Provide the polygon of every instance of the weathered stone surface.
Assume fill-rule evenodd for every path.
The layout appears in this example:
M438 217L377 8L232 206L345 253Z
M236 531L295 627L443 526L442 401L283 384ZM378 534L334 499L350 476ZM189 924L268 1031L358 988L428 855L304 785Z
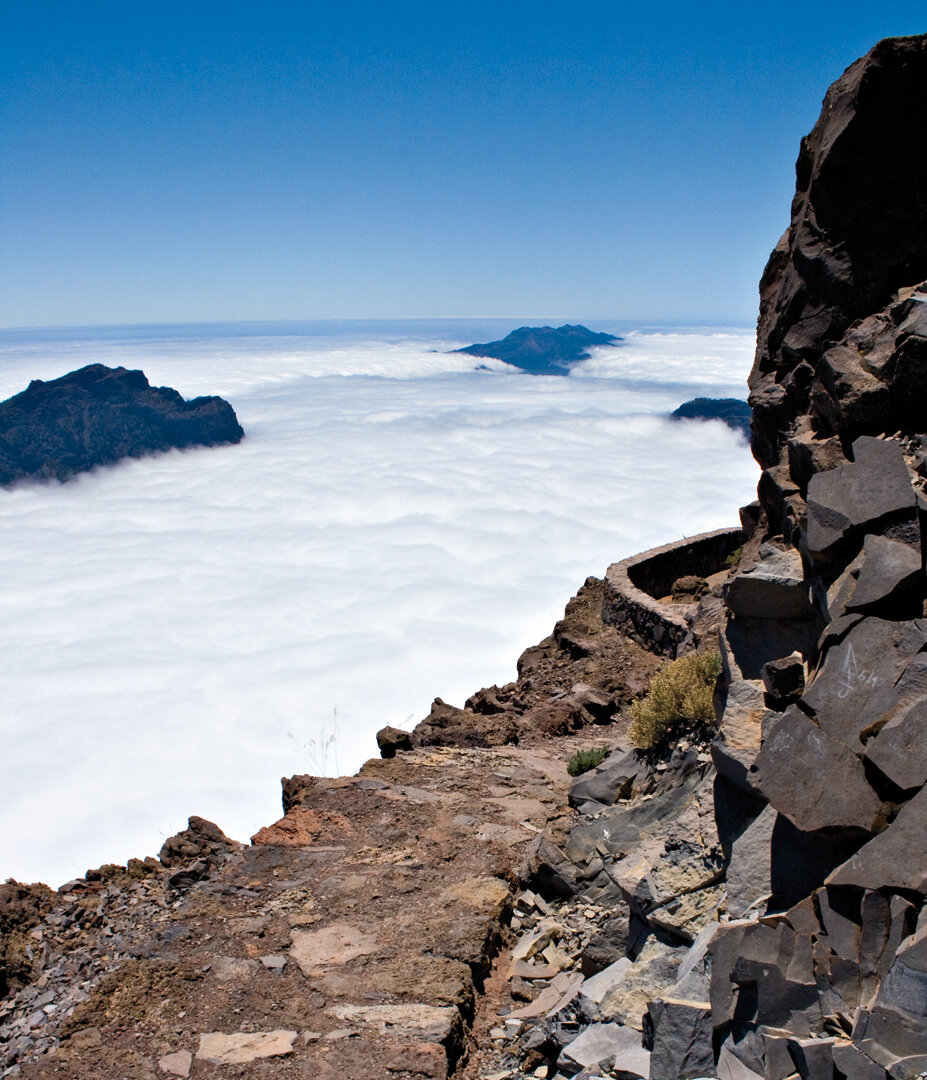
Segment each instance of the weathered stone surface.
M226 1034L217 1032L202 1034L195 1058L219 1065L231 1065L244 1064L260 1059L291 1054L297 1035L296 1031L277 1030L268 1032L238 1033Z
M811 408L815 425L821 430L870 434L917 430L922 425L917 403L924 391L924 359L927 334L927 312L924 308L924 286L903 289L881 310L850 327L839 343L825 352L818 367L811 389Z
M767 662L761 670L761 676L766 693L766 703L772 707L781 709L792 703L800 697L805 687L805 668L801 654L796 652L787 657Z
M912 158L897 101L907 101L914 109L927 105L924 87L925 45L921 36L883 40L853 65L828 90L819 120L803 142L796 169L797 183L790 226L772 254L761 281L757 352L750 378L754 452L763 467L778 463L781 445L797 416L807 411L814 369L822 353L854 322L885 306L895 291L927 277L927 159L919 148Z
M193 1058L189 1051L179 1051L163 1056L158 1062L158 1067L163 1073L184 1078L189 1077Z
M893 617L903 617L921 613L923 591L920 583L922 579L920 551L910 545L878 535L868 535L864 541L862 566L852 596L846 604L847 611L882 611L894 607Z
M800 1077L804 1080L834 1080L833 1044L836 1040L832 1038L817 1039L788 1039L788 1048Z
M620 888L634 911L646 919L654 910L686 894L705 889L719 881L723 873L723 856L714 821L714 777L710 776L702 780L671 820L664 822L660 835L646 839L616 862L608 864L607 872ZM710 899L705 911L691 910L688 917L698 923L700 914L704 916L701 923L707 922L713 910ZM684 934L690 941L698 931L699 925L693 933Z
M719 909L726 900L726 887L722 882L684 893L651 910L647 915L647 923L656 930L663 931L684 942L694 942L702 930L717 918Z
M827 884L853 886L864 889L892 888L927 893L927 788L923 788L911 801L905 804L889 827L866 844L828 877Z
M655 999L649 1005L646 1025L652 1041L651 1060L651 1077L685 1080L715 1075L713 1058L711 1008L709 1003L674 999L668 997Z
M922 924L915 933L900 944L895 955L895 959L882 982L874 1003L875 1007L890 1010L924 1026L924 1046L915 1053L927 1053L927 923L922 920Z
M381 757L386 758L394 757L397 752L411 750L412 746L410 733L388 725L378 731L376 735L376 740Z
M772 875L772 838L778 812L768 804L746 829L733 840L731 854L726 876L727 886L727 910L732 919L742 919L748 912L758 913L773 894Z
M163 845L159 854L160 862L167 867L175 867L198 859L202 859L213 865L224 855L236 850L240 845L227 837L216 824L195 815L188 818L188 828L167 839Z
M922 787L927 781L927 700L919 697L908 707L888 721L866 747L866 758L901 789L910 790Z
M793 547L776 551L740 572L730 581L726 598L728 606L735 615L766 619L798 618L811 617L813 613L800 555Z
M260 829L251 839L253 845L270 845L288 847L311 847L318 844L327 844L338 843L353 832L350 821L342 814L333 811L317 810L306 807L298 807L291 810L282 818L273 824Z
M853 442L853 462L812 477L808 485L806 542L809 552L816 558L829 559L866 532L879 532L889 525L909 525L916 529L916 501L900 446L895 442L864 436Z
M823 665L805 691L802 699L822 729L856 753L863 752L863 737L871 735L908 702L927 691L927 668L917 663L906 678L902 677L916 655L927 643L927 622L921 619L899 622L870 617L862 620L826 651Z
M591 1024L574 1040L567 1046L563 1053L564 1063L573 1063L587 1069L600 1064L620 1063L619 1067L622 1072L646 1079L650 1074L650 1053L641 1045L641 1035L639 1031L620 1024Z
M334 923L327 927L314 930L303 930L295 929L291 932L292 944L289 955L298 965L303 974L309 977L323 974L328 968L346 963L358 957L372 954L377 951L378 943L374 936L349 923Z
M584 983L580 991L580 1005L591 1020L617 1021L640 1031L648 1003L666 987L674 984L681 964L686 957L687 949L668 946L654 935L649 935L633 962L625 958Z
M384 1034L396 1035L402 1038L413 1038L428 1042L444 1043L451 1037L460 1020L460 1013L452 1007L439 1007L416 1003L370 1006L347 1005L335 1006L329 1011L338 1019L352 1025L371 1025Z
M569 800L571 805L575 807L585 802L596 802L606 805L611 805L630 796L634 781L642 768L642 762L636 750L616 748L603 763L590 772L577 777L570 789Z
M841 743L831 737L796 707L792 706L772 723L756 763L755 784L772 806L805 832L856 830L866 833L875 831L882 812L881 802L868 783L860 760Z

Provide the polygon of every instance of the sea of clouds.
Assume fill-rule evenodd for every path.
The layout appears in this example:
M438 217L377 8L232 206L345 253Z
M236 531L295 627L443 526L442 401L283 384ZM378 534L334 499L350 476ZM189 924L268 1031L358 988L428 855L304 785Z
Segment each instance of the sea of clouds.
M512 680L519 652L547 635L566 602L590 573L601 577L609 563L655 544L737 522L737 508L754 497L758 471L744 442L719 422L673 424L664 415L693 395L744 397L754 338L748 331L631 331L619 349L603 349L569 377L534 377L443 350L505 334L473 325L128 329L0 333L0 398L92 361L142 368L154 385L172 385L188 397L216 392L231 401L248 436L239 446L174 452L93 472L67 483L0 489L0 552L4 613L0 626L0 737L3 743L0 876L59 884L95 865L152 853L194 813L211 819L242 841L280 814L279 777L297 772L351 772L376 751L374 733L386 723L411 728L437 695L458 706L478 687Z

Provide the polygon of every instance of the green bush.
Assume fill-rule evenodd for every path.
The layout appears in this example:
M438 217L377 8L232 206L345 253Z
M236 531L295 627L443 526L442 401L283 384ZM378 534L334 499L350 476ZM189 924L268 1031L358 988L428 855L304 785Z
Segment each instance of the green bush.
M673 732L690 724L714 722L713 691L716 680L721 670L721 657L717 651L690 654L665 664L652 678L647 695L631 705L632 722L629 729L629 738L634 745L642 749L651 749Z
M604 748L587 749L578 751L569 759L567 767L569 774L575 777L598 766L608 755L608 750Z
M742 556L742 547L738 547L727 556L725 560L725 566L730 569L736 569L738 566Z

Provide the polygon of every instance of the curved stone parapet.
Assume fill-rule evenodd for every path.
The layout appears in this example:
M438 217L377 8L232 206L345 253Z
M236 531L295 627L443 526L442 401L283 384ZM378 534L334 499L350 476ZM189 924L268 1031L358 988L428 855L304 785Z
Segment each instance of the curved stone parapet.
M740 527L717 530L654 548L611 565L606 572L603 605L603 622L618 627L634 640L654 652L675 657L679 646L690 633L697 606L696 602L685 605L665 600L677 579L684 575L709 576L723 569L728 556L744 543L745 533Z

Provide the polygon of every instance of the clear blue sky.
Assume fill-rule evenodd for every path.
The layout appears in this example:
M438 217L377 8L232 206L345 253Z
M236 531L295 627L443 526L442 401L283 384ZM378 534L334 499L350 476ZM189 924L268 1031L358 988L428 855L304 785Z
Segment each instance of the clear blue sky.
M550 316L748 323L755 318L757 280L768 253L787 223L799 139L815 122L826 86L880 37L927 31L927 14L921 2L640 3L611 0L431 0L221 0L3 0L0 4L0 326L326 317Z

